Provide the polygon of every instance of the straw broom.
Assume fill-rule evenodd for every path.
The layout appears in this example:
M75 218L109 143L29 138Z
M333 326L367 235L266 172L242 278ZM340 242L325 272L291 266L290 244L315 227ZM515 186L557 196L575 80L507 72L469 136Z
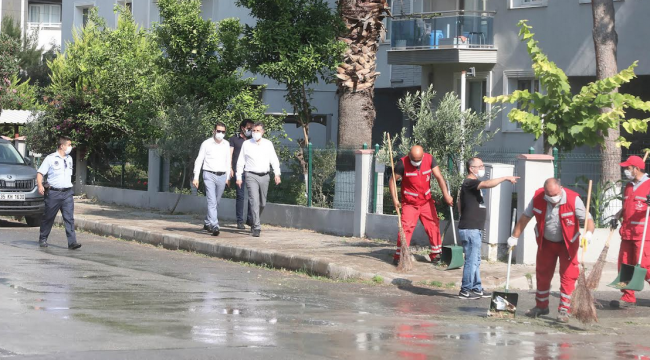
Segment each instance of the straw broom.
M616 229L611 229L607 239L605 246L602 251L596 263L592 269L587 279L587 286L591 291L596 290L600 282L602 274L606 261L606 259L609 248L610 241ZM650 151L646 151L643 160L644 164L647 159Z
M401 210L399 206L396 209L398 220L399 235L401 240L400 255L397 270L401 272L407 272L412 269L413 265L409 248L405 234L402 226L401 215ZM389 134L387 134L388 143L389 149L389 156L391 161L392 179L395 191L397 192L397 188L395 176L395 169L393 157L392 146L392 142Z
M586 324L594 321L598 321L593 296L587 285L585 274L586 270L584 264L586 249L586 244L582 244L582 259L581 264L582 268L578 278L576 287L572 295L571 303L572 315L579 321L584 324ZM592 180L589 181L586 209L587 215L589 210L592 187ZM586 215L585 217L584 234L587 230L588 217Z

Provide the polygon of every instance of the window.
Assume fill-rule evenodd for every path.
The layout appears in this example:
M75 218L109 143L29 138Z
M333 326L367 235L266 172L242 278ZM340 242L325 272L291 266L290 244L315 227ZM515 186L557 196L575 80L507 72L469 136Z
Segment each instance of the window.
M87 24L89 20L90 8L83 8L82 11L82 27L85 27Z
M31 4L29 7L29 22L36 23L57 24L61 24L61 5Z
M539 7L546 7L548 2L548 0L509 0L509 5L511 9L518 8Z
M118 4L125 7L131 14L133 14L132 3L132 1L126 0L118 0Z
M539 80L535 79L517 79L517 90L523 91L527 89L530 93L534 93L539 92ZM517 108L523 110L521 104L517 103ZM518 129L522 128L521 127L520 123L516 123L517 130ZM536 109L532 112L537 115L537 113Z

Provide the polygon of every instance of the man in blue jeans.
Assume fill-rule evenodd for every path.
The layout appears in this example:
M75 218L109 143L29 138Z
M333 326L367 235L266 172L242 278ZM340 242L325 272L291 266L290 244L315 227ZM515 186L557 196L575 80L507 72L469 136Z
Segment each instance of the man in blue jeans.
M468 173L461 187L460 196L458 200L460 214L459 233L465 255L465 262L459 299L477 299L492 296L483 290L480 277L480 270L482 235L486 218L486 206L484 202L483 190L495 187L505 181L509 181L514 184L517 182L518 177L510 176L486 180L482 180L485 175L485 168L480 158L474 157L465 162Z

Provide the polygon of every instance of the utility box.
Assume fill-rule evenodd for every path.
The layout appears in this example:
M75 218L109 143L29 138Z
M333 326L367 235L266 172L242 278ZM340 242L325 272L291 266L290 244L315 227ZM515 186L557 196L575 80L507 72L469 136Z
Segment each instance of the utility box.
M485 227L482 238L482 257L490 261L495 261L505 258L507 251L507 240L511 233L512 203L513 194L515 186L508 181L506 181L495 187L490 189L483 189L484 202L487 212ZM485 180L514 175L514 165L495 163L485 163Z

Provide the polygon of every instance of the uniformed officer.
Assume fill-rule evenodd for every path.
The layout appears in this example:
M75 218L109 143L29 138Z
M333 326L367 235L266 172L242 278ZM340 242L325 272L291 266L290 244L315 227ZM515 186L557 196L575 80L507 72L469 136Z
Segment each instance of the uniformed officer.
M47 156L41 165L38 170L37 177L38 190L41 195L45 195L45 209L40 229L39 244L40 247L48 247L47 240L51 230L56 214L61 210L68 242L68 248L72 250L82 247L76 240L76 236L74 226L74 211L73 192L71 178L73 171L73 163L72 159L69 155L72 149L71 140L65 136L59 137L57 151ZM47 180L50 187L46 194L43 184L43 177L47 175Z

